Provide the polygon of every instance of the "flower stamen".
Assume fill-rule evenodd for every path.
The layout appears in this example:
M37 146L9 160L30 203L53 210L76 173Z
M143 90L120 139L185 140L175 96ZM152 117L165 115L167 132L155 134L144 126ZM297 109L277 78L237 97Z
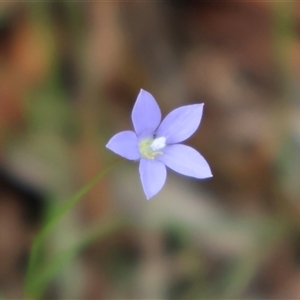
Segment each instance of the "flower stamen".
M153 160L157 155L161 155L164 153L161 151L156 151L163 149L166 145L166 139L165 137L155 138L157 139L150 138L144 139L139 142L139 150L142 157Z

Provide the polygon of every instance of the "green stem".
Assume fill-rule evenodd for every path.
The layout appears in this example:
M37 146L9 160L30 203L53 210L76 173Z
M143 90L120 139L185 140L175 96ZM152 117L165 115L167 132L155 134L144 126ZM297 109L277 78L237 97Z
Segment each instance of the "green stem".
M44 290L52 279L65 267L88 245L97 239L98 240L112 234L117 231L129 222L122 219L117 219L119 220L106 221L98 223L88 229L88 231L83 234L81 238L72 245L65 250L61 252L52 259L45 268L39 270L39 276L32 281L28 287L28 295L30 295L30 299L40 299Z
M51 215L45 223L40 231L36 237L33 243L30 253L28 267L26 276L25 281L25 290L26 294L27 294L30 283L35 271L38 259L39 251L42 245L44 240L55 226L56 226L61 217L65 215L87 192L109 171L118 163L122 160L119 159L113 163L103 170L74 195L57 208Z

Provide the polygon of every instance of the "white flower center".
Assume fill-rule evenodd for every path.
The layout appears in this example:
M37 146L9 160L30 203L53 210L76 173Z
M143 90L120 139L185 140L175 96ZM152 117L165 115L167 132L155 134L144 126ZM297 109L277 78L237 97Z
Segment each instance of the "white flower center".
M144 139L139 142L139 150L142 157L149 159L153 159L158 155L164 154L163 153L163 152L158 150L162 150L166 145L166 138L164 137L160 137L155 139L150 138Z
M151 143L150 148L154 151L156 151L162 149L166 146L166 138L164 137L160 137L158 138L153 140L152 145Z

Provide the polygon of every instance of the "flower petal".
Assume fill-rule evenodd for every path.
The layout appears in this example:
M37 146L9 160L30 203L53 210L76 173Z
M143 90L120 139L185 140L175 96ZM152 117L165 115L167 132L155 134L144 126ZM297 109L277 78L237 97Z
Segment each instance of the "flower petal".
M109 149L119 155L127 159L132 160L136 160L140 158L140 153L138 147L138 140L136 134L132 131L123 131L113 136L109 141L106 146Z
M164 148L164 154L158 157L158 160L164 163L168 167L181 174L197 178L203 178L212 177L212 173L208 164L201 154L194 149L188 146L180 144L176 144L174 145L170 145Z
M135 131L138 137L145 136L153 135L155 131L160 123L161 119L161 112L159 107L153 96L148 92L142 89L141 89L135 104L133 108L132 115L132 120Z
M201 104L196 104L180 107L170 112L165 118L162 122L157 131L156 134L157 137L163 136L167 138L167 143L170 144L177 143L185 140L191 136L195 132L199 125L202 117L203 109L203 103Z
M166 168L164 164L162 162L154 160L150 160L142 158L141 157L139 168L140 176L143 188L143 189L148 200L159 192L162 188L165 183L166 179Z

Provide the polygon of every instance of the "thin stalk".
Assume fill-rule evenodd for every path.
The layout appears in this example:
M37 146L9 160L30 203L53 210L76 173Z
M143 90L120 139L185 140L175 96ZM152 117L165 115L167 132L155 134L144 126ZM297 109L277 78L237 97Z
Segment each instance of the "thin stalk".
M42 228L34 240L30 253L28 267L26 276L25 281L25 292L27 292L30 283L35 271L38 259L40 249L45 239L58 223L58 222L78 201L107 173L122 160L119 159L113 163L103 170L82 188L73 196L63 203L55 210L53 211L51 215L42 227Z

